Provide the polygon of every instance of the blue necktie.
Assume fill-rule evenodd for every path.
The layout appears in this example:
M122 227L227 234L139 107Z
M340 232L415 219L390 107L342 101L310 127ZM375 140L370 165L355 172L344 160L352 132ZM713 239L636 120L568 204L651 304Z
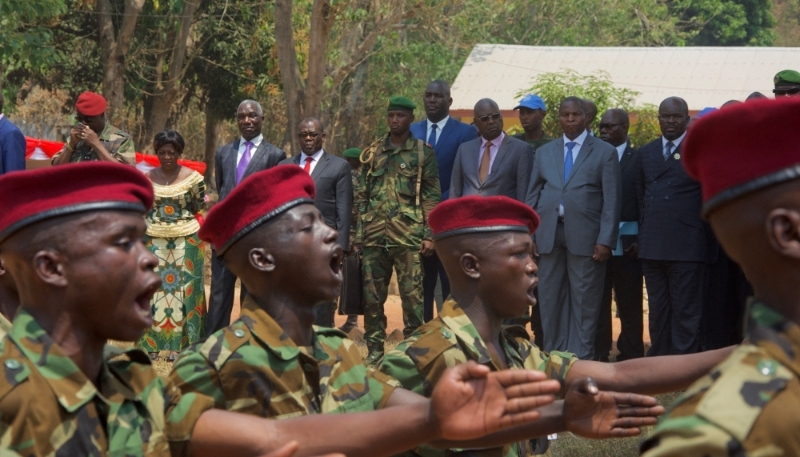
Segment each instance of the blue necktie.
M566 156L564 164L564 185L567 181L573 166L573 149L577 143L575 142L569 142L565 144L568 150Z
M436 142L436 134L437 124L432 124L430 134L428 138L428 144L432 147L434 147Z

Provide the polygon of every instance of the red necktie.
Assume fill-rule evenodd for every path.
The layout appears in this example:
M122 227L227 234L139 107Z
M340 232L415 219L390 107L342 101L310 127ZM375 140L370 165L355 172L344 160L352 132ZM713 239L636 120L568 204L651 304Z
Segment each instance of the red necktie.
M313 157L309 156L308 156L305 163L304 170L306 173L311 174L311 164L313 160Z

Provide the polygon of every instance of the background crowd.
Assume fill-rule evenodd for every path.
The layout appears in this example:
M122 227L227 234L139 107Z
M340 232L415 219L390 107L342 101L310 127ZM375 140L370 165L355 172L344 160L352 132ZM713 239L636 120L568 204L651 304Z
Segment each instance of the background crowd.
M450 116L450 88L443 80L430 82L422 96L425 117L415 123L416 105L406 97L392 97L387 108L388 135L361 149L346 149L340 156L325 150L326 129L318 118L301 120L297 136L300 154L290 157L262 137L263 109L254 99L241 102L235 115L240 137L216 151L213 185L221 202L247 176L283 163L299 166L313 178L316 186L315 203L328 225L339 231L338 244L361 259L365 336L369 353L367 363L375 364L383 356L386 327L384 308L392 272L396 272L402 304L405 336L434 316L434 305L449 295L449 281L431 241L428 214L440 201L465 196L506 196L531 206L541 216L541 226L532 241L539 268L538 306L509 323L530 324L537 345L548 351L567 351L587 360L608 361L612 345L611 314L613 295L621 325L616 361L645 356L643 329L643 279L648 293L651 346L646 355L687 354L726 346L741 341L740 323L750 289L740 269L724 254L700 212L700 185L688 176L681 162L681 143L692 123L686 101L670 96L659 105L658 118L662 136L636 150L627 138L631 120L622 108L599 113L593 101L570 96L549 109L537 94L524 95L516 108L524 132L512 136L505 133L498 105L488 97L475 104L472 126ZM205 196L206 184L200 174L179 164L186 143L178 132L166 130L155 135L152 147L161 165L146 174L155 189L156 205L147 215L147 248L156 255L163 285L150 302L154 324L138 343L154 357L161 351L170 351L169 361L186 346L230 324L236 279L214 251L211 256L211 293L207 304L204 283L205 244L196 236L206 210L215 203ZM77 121L63 150L52 158L53 165L90 160L113 161L134 165L131 136L106 121L106 99L87 91L75 103ZM25 140L19 130L0 113L0 173L24 168ZM776 74L774 96L792 96L800 93L800 74L788 69ZM318 306L315 324L333 327L336 302ZM542 130L542 121L548 115L557 117L563 135L554 139ZM348 331L358 324L353 314L342 329ZM697 117L714 110L707 107Z

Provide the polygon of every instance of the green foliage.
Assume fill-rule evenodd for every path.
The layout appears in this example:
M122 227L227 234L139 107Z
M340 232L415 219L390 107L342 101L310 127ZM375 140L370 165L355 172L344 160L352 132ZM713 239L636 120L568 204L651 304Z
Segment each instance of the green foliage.
M773 28L777 23L772 13L772 0L676 0L671 3L670 9L674 15L687 23L694 36L686 43L695 46L771 46L776 38Z
M636 99L640 92L624 88L619 88L614 86L608 74L604 72L588 75L582 75L573 70L566 70L558 73L545 73L536 78L531 88L519 92L516 96L521 97L528 93L536 93L544 100L548 108L548 114L543 121L543 130L552 136L557 137L563 133L559 124L558 111L561 101L568 96L575 96L592 100L598 106L598 116L595 122L598 122L603 113L609 108L620 108L626 110L635 119L629 133L632 145L641 146L659 135L656 108L650 105L636 106Z
M66 6L63 0L3 0L0 4L0 66L6 71L12 71L19 68L33 69L35 70L56 62L60 56L49 43L53 34L51 28L55 23L57 17L66 11Z

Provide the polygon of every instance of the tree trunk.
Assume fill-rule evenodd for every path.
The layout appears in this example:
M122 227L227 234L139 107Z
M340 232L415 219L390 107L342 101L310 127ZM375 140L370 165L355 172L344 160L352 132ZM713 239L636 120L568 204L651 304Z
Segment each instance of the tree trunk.
M294 41L292 23L292 0L275 0L275 33L278 63L286 104L287 125L282 146L290 156L296 150L296 141L299 123L303 116L302 103L304 97Z
M103 79L102 92L108 103L106 114L107 119L113 124L118 125L124 108L124 79L126 67L125 57L129 50L134 33L139 14L143 7L145 0L125 0L124 5L122 22L119 31L115 33L112 17L112 8L110 0L98 0L97 4L101 61L103 66Z
M178 32L171 35L171 39L167 39L165 49L172 49L168 65L167 77L162 81L160 77L153 91L151 109L146 119L145 138L151 138L166 127L173 104L178 100L181 88L180 81L185 72L186 53L189 45L188 39L195 13L198 9L200 1L196 0L192 1L184 0Z
M214 189L217 193L219 190L215 189L214 170L215 157L220 130L221 121L214 114L208 105L205 110L205 146L204 161L207 167L204 176L207 189Z
M309 40L308 69L304 105L304 117L320 117L323 94L323 84L326 71L326 62L327 42L335 17L327 0L314 0L312 8Z

